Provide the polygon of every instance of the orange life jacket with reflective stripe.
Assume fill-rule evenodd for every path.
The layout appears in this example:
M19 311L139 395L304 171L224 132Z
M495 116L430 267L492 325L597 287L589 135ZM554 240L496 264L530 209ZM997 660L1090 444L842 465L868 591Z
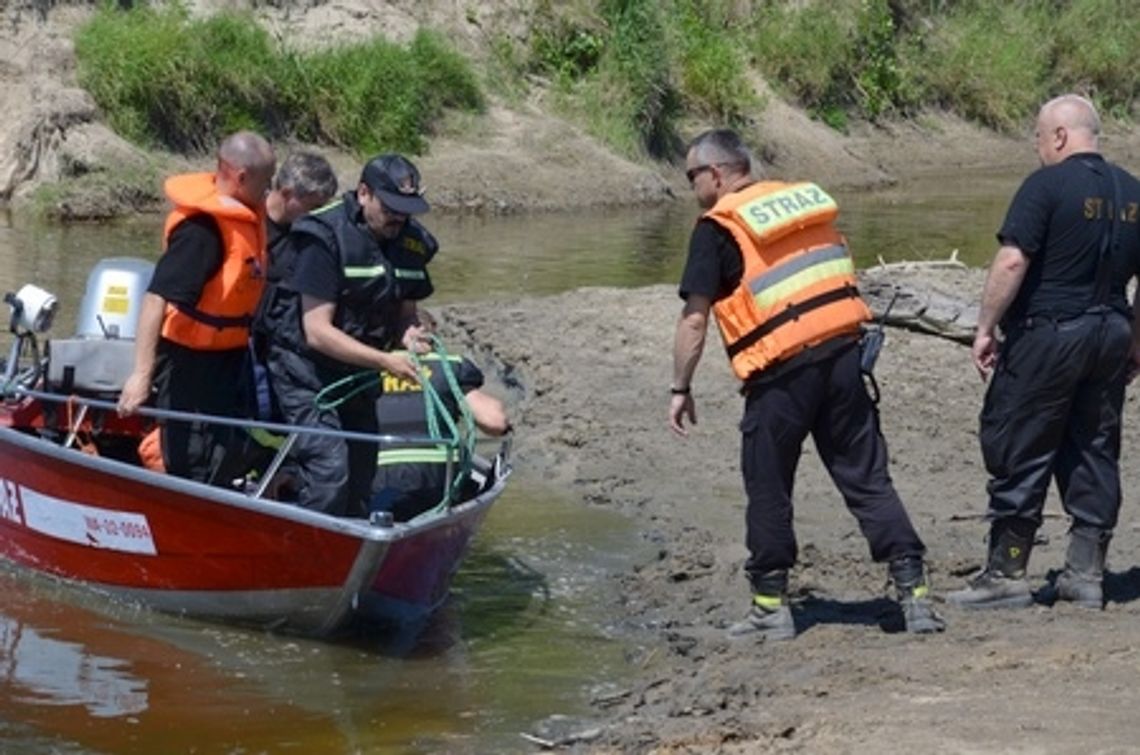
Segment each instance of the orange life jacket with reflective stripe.
M263 290L266 265L266 234L264 217L236 199L218 193L213 173L197 173L173 176L165 182L164 190L175 207L166 220L164 230L164 250L175 226L190 216L200 213L209 214L217 223L221 236L223 256L220 268L205 284L200 299L193 307L168 302L161 333L163 337L186 347L203 350L225 350L247 346L249 327Z
M740 284L731 294L715 303L713 309L734 373L742 379L837 336L857 333L861 323L871 320L871 313L857 292L854 265L843 237L832 225L839 212L835 200L813 183L760 182L721 198L703 217L718 223L731 233L742 254L744 269Z

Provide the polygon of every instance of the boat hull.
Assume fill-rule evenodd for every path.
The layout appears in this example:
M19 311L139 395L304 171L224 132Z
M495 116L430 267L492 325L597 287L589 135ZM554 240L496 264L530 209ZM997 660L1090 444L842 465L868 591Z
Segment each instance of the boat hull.
M356 519L339 518L143 470L130 464L87 454L11 428L0 427L0 557L27 569L77 583L163 611L188 616L248 624L311 635L329 635L362 615L371 620L405 621L427 615L446 597L450 580L489 507L504 487L505 473L481 496L426 520L384 527Z

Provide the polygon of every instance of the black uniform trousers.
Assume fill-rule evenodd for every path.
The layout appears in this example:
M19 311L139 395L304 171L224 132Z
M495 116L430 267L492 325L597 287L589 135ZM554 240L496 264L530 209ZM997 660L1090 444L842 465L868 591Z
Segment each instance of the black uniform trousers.
M742 424L742 468L748 501L746 541L750 556L744 568L756 589L765 573L792 568L798 552L793 526L793 483L804 440L811 434L822 460L869 543L872 558L878 562L925 554L925 547L913 527L889 476L887 447L880 431L877 411L866 391L860 371L858 348L854 345L824 359L801 367L754 386L748 391Z
M234 417L245 417L249 366L246 348L217 351L191 349L163 339L159 343L155 373L156 407L160 409ZM161 444L165 468L170 474L204 483L228 486L244 472L240 450L244 435L239 429L202 422L161 420Z
M295 463L298 480L298 504L307 508L339 516L364 516L377 464L379 442L349 441L339 437L301 433L292 448L291 457ZM274 395L285 423L330 430L378 434L378 425L375 408L380 389L375 385L361 391L333 409L319 409L315 399L320 391L343 375L326 374L312 360L276 345L269 348L268 362Z
M1121 416L1131 344L1131 322L1122 313L1104 309L1062 321L1031 317L1009 331L988 389L980 419L980 442L988 474L989 514L993 519L1012 517L1029 520L1039 526L1050 478L1055 475L1065 511L1079 524L1111 531L1116 525L1121 499L1119 468Z

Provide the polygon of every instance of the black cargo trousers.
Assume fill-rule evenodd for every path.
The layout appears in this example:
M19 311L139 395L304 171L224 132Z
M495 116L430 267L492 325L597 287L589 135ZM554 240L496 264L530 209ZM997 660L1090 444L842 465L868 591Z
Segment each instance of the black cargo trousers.
M376 469L379 446L378 442L350 441L334 435L300 433L291 451L291 458L295 462L298 479L298 504L303 507L339 516L364 516ZM269 349L268 366L273 378L274 396L286 423L332 431L347 431L376 435L379 429L375 406L380 393L378 384L370 385L333 409L318 407L316 399L322 390L347 374L343 371L334 374L315 365L314 361L274 343Z
M1062 321L1030 316L1008 331L980 415L980 444L988 474L989 514L993 519L1021 518L1039 525L1050 479L1055 476L1065 511L1078 523L1110 531L1115 527L1121 501L1119 466L1122 410L1131 345L1131 323L1123 313L1101 307Z
M765 573L792 568L797 558L797 546L793 525L793 484L803 443L810 434L822 460L868 542L873 561L881 562L909 556L922 557L926 549L911 523L889 475L887 446L880 430L877 410L869 397L860 372L858 348L854 343L833 355L757 384L748 391L741 428L743 436L741 462L747 496L746 541L750 556L744 567L755 589Z

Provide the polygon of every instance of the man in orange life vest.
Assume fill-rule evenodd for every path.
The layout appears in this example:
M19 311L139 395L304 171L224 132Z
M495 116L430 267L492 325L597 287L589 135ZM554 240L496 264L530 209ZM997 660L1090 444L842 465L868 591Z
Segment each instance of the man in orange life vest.
M811 434L822 459L868 541L874 561L889 563L908 632L939 632L945 626L930 606L923 564L924 549L889 478L886 447L879 430L878 415L861 378L858 334L870 314L855 288L854 267L843 238L832 225L838 209L833 199L815 184L753 181L751 155L734 131L716 130L703 133L689 145L686 174L704 213L694 228L679 294L686 301L676 327L670 425L682 437L696 417L691 381L702 353L710 310L715 316L734 372L743 382L745 405L741 462L747 496L746 540L750 555L745 567L754 595L747 618L729 627L729 635L791 640L796 631L788 600L788 572L798 556L793 526L793 480L805 438Z
M250 321L262 293L266 260L265 198L274 173L275 157L270 144L256 133L240 132L227 137L218 148L216 172L175 175L166 181L164 189L174 206L164 225L164 250L145 294L136 333L135 367L119 398L119 412L128 415L149 399L153 385L156 390L156 406L161 409L233 416L242 416L248 377L247 355ZM221 469L234 432L220 427L171 421L162 423L161 443L165 468L172 474L204 482L228 484L231 470Z

